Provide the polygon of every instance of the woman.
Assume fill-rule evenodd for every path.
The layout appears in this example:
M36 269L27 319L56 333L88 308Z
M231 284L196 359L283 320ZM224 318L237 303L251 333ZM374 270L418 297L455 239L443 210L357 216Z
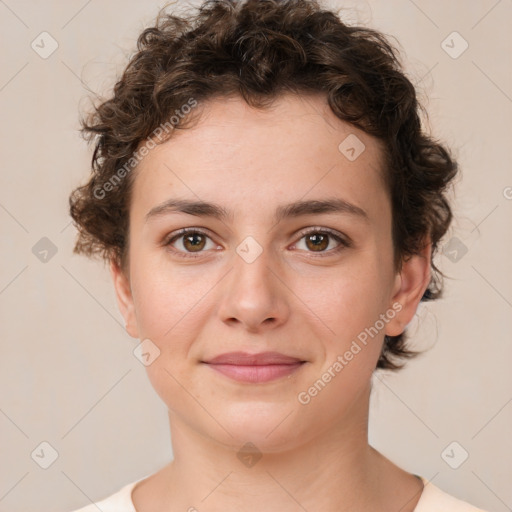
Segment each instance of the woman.
M217 0L204 2L195 16L179 17L162 11L155 25L139 35L138 48L109 100L102 103L83 124L84 133L96 141L91 179L70 196L71 214L80 233L74 251L88 255L99 254L109 262L119 306L129 335L142 341L137 351L153 386L168 408L174 459L160 471L129 484L105 499L82 509L151 512L176 510L271 511L475 511L479 509L443 492L423 477L404 471L368 444L368 415L372 373L379 369L395 370L416 353L408 347L405 330L421 300L433 300L441 294L440 278L432 258L453 217L444 193L458 169L447 149L422 131L415 89L402 71L392 46L378 31L345 25L335 14L308 0Z

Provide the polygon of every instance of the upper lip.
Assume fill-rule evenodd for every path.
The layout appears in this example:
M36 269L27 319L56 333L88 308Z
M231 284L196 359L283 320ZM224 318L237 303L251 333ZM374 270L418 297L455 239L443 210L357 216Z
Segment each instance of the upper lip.
M303 360L276 352L265 352L254 354L243 352L231 352L229 353L225 353L203 362L210 364L219 364L242 365L252 366L278 364L294 364L304 362Z

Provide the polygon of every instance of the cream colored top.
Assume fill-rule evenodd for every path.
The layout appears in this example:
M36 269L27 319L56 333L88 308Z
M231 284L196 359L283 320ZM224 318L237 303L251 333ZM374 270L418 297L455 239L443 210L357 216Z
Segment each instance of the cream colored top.
M424 484L424 488L420 498L413 512L486 512L446 493L431 483L426 478L419 476ZM132 490L137 483L150 476L149 474L142 478L126 485L110 496L99 501L72 512L98 512L99 509L103 512L136 512L131 497Z

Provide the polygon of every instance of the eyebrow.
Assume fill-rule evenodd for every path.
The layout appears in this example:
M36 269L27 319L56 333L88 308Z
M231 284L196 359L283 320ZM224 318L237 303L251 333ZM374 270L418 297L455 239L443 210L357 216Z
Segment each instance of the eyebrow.
M349 214L360 218L368 222L369 218L365 210L345 200L338 198L331 198L323 200L313 200L299 201L283 205L277 206L274 216L274 222L277 223L286 218L292 218L304 215L316 215L328 213L334 213ZM217 204L203 201L196 201L184 199L170 199L154 207L146 214L145 219L146 222L154 218L173 213L183 213L200 217L212 217L224 221L233 220L233 212Z

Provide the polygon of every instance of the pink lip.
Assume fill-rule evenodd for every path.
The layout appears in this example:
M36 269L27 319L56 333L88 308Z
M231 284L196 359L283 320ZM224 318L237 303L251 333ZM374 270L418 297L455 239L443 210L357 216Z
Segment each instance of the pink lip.
M237 381L250 382L254 383L271 381L291 374L301 367L305 361L275 352L267 352L256 354L251 354L243 352L234 352L222 354L206 362L211 368Z

